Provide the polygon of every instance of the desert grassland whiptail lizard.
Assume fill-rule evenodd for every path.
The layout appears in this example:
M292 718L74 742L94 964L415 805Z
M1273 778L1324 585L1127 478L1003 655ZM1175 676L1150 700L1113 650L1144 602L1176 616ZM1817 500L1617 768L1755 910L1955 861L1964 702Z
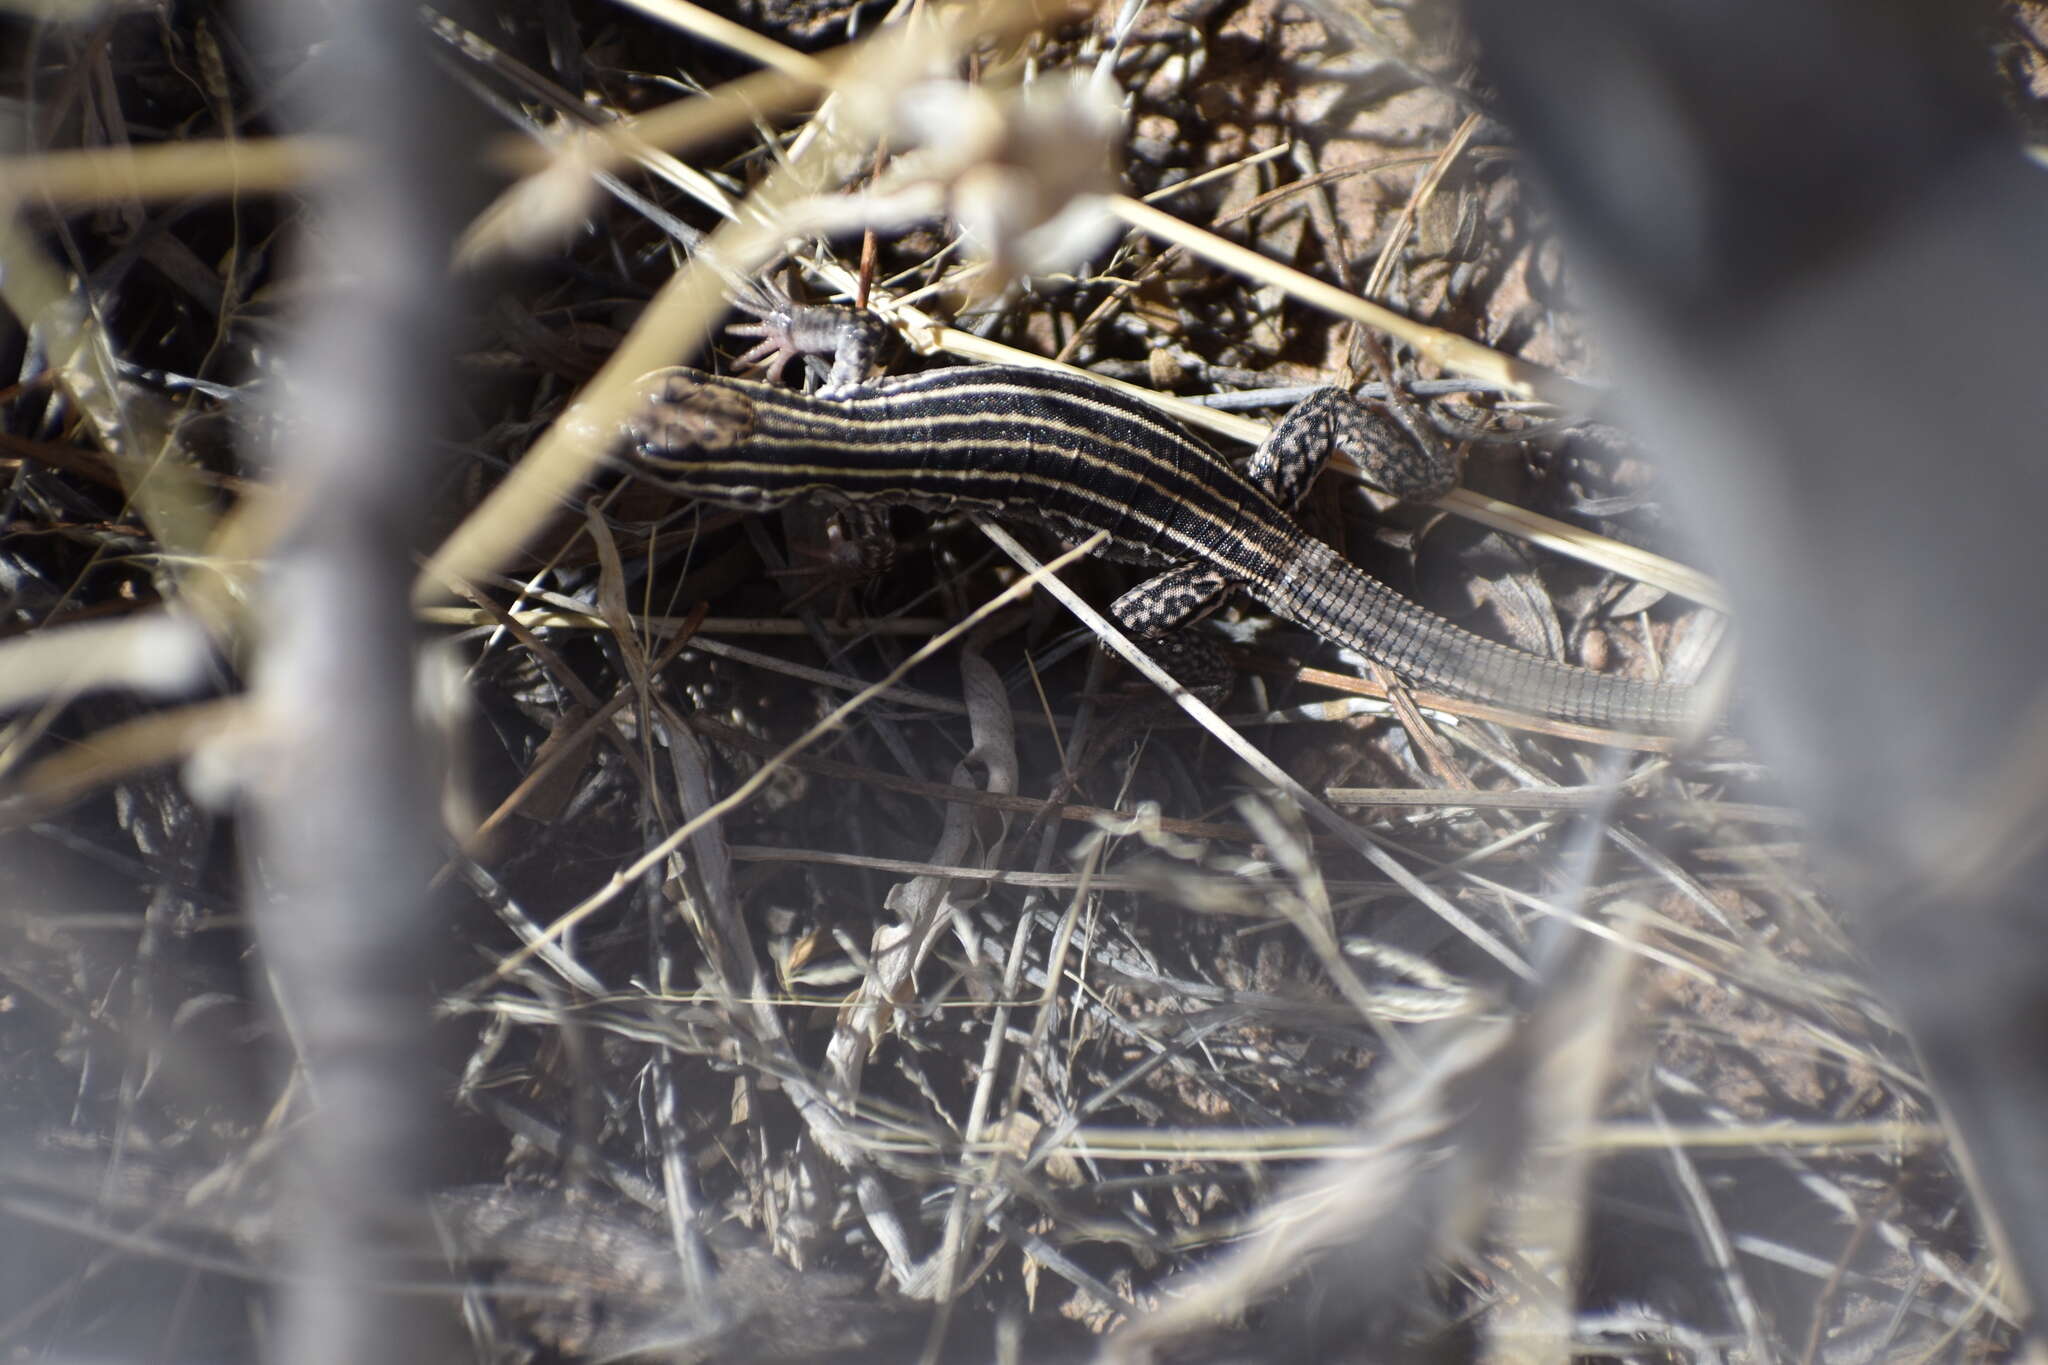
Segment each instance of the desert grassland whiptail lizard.
M1278 614L1385 667L1412 684L1502 707L1610 729L1674 732L1692 728L1702 704L1696 689L1600 674L1484 639L1425 609L1351 564L1298 527L1291 512L1333 451L1346 454L1374 487L1408 500L1440 497L1456 478L1454 472L1340 388L1320 389L1288 412L1241 472L1166 416L1106 386L1058 371L1011 366L963 366L870 381L880 323L845 308L768 309L748 330L765 339L754 353L778 355L765 384L672 367L644 379L645 403L628 430L624 460L635 472L661 486L720 504L760 511L801 499L980 510L999 519L1041 524L1076 539L1104 531L1106 556L1163 569L1118 599L1111 612L1125 630L1155 641L1201 618L1236 586ZM827 387L805 395L773 384L786 359L812 353L835 357Z

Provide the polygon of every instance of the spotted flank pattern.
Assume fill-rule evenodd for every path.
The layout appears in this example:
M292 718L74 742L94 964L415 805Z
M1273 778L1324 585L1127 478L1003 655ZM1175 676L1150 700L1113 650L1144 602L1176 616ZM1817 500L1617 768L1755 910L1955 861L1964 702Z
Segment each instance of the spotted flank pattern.
M1667 731L1687 728L1698 705L1692 689L1612 677L1540 657L1473 635L1404 598L1299 530L1289 512L1334 448L1348 454L1372 484L1409 497L1441 494L1452 478L1354 398L1338 389L1319 390L1282 421L1241 474L1193 436L1137 399L1067 372L1005 366L951 368L854 385L823 398L742 380L669 370L651 385L649 409L630 427L627 458L644 476L678 491L732 505L761 509L820 494L841 501L971 508L1072 533L1108 532L1108 554L1164 570L1117 601L1114 614L1133 633L1157 639L1213 610L1235 586L1280 614L1422 686L1519 710L1605 727Z

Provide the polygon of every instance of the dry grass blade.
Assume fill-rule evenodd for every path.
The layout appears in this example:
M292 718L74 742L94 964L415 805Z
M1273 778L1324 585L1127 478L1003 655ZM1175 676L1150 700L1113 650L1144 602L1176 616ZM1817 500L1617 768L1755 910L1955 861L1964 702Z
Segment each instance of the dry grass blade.
M123 621L83 623L0 644L0 712L11 711L46 697L67 699L87 690L126 688L152 694L174 693L195 686L210 651L204 636L188 623L163 615L150 614ZM0 753L0 772L8 765Z
M1548 1034L1536 1047L1535 1071L1528 1090L1529 1156L1514 1173L1515 1188L1502 1201L1495 1235L1520 1272L1514 1292L1504 1295L1502 1307L1487 1323L1489 1365L1545 1361L1561 1365L1571 1359L1570 1330L1579 1300L1577 1267L1584 1256L1588 1188L1595 1150L1581 1138L1594 1124L1619 1062L1620 1034L1630 1021L1632 959L1623 952L1598 949L1578 956L1576 978L1556 981L1539 1021Z
M880 129L872 125L824 127L822 136L808 140L751 195L734 220L718 228L652 302L582 392L530 448L517 468L437 551L420 577L417 596L425 602L445 592L449 580L479 578L525 545L557 505L596 470L638 402L637 381L654 370L693 358L723 312L732 281L749 279L780 255L786 233L778 218L795 201L843 178ZM841 105L872 121L885 108L893 70L922 70L938 56L984 32L996 31L1029 9L1023 0L988 7L957 29L935 24L900 27L858 69L847 71L840 94L864 89L864 98L842 99Z
M1134 227L1184 247L1195 254L1251 278L1282 286L1295 297L1386 333L1410 345L1425 358L1449 370L1500 385L1514 394L1571 408L1587 407L1591 392L1577 382L1477 344L1463 336L1418 322L1195 227L1140 201L1120 197L1112 202L1116 212Z
M1309 817L1388 876L1514 974L1527 977L1530 968L1512 949L1409 872L1402 864L1330 808L1223 721L1207 704L1191 694L1101 615L1058 580L1048 578L1045 585L1069 611L1083 621L1103 644L1114 651L1261 777L1296 801ZM1030 573L1044 569L1028 552L998 527L984 523L982 530Z
M1187 1277L1167 1304L1113 1337L1103 1359L1118 1362L1151 1360L1176 1341L1199 1340L1220 1324L1238 1319L1306 1267L1334 1254L1346 1257L1349 1300L1339 1311L1369 1315L1372 1305L1409 1292L1427 1262L1449 1253L1458 1236L1444 1215L1475 1197L1473 1189L1456 1187L1465 1172L1457 1163L1442 1166L1431 1155L1445 1144L1474 1141L1468 1127L1484 1125L1491 1116L1468 1113L1460 1098L1489 1088L1485 1078L1512 1055L1510 1024L1499 1023L1450 1025L1430 1054L1375 1110L1358 1155L1339 1157L1287 1185L1259 1219L1256 1228L1210 1267Z
M212 531L211 499L176 434L155 404L144 399L123 377L117 350L90 301L66 286L64 274L10 214L0 213L0 296L25 331L34 336L54 378L90 424L97 441L119 472L125 493L148 522L159 543L175 554L191 556L194 567L206 564L201 552ZM196 573L187 604L211 629L224 630L228 603L206 573Z
M1442 506L1474 521L1505 532L1575 560L1619 573L1720 611L1730 609L1725 593L1709 576L1676 561L1460 487L1444 497Z
M1095 548L1092 540L1075 547L1050 564L1039 567L955 625L925 643L887 676L855 694L785 747L778 756L698 816L674 830L650 850L611 877L606 886L551 923L546 938L551 943L616 898L640 876L672 855L697 831L743 805L771 779L783 758L796 756L884 692L921 661L937 653L1039 583L1055 583L1054 572ZM535 950L531 945L501 962L492 975L503 978L525 963Z
M0 826L14 825L47 817L70 802L144 772L178 762L248 726L249 707L243 698L227 698L151 714L98 732L88 742L19 768L0 807Z
M16 201L64 210L103 204L180 199L192 196L231 196L289 192L311 181L342 171L357 153L346 142L330 137L304 135L292 137L180 142L149 146L109 147L0 158L0 187Z

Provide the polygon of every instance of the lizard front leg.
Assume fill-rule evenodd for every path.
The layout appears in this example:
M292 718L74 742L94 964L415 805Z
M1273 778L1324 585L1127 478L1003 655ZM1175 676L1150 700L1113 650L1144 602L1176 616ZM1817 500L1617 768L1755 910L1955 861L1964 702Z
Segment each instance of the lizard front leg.
M775 384L791 359L831 356L831 366L819 396L832 397L853 390L873 376L888 329L877 317L854 309L832 305L761 304L737 297L734 304L756 317L756 322L735 324L726 329L737 335L761 338L735 362L741 368L766 363L765 381Z
M874 315L835 305L798 305L773 297L761 303L739 295L732 302L757 320L729 326L731 333L760 339L734 362L737 369L765 364L764 380L776 384L790 360L830 356L830 369L816 395L827 399L847 396L873 377L888 329ZM848 502L824 511L798 501L784 509L784 526L791 545L792 567L778 571L785 576L814 580L791 601L795 607L824 591L834 593L836 614L844 617L852 592L879 577L894 563L896 549L884 508Z

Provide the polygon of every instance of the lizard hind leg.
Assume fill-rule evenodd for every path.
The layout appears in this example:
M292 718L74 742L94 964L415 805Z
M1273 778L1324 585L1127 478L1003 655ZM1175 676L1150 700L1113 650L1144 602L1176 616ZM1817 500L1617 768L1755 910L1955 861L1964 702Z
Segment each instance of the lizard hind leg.
M1410 438L1398 425L1346 391L1331 386L1313 392L1280 420L1247 465L1247 476L1281 507L1293 512L1333 453L1341 453L1354 464L1367 485L1405 501L1431 501L1449 491L1457 483L1457 469L1439 449L1427 449Z
M1230 583L1222 572L1202 561L1190 561L1172 567L1129 590L1112 605L1111 613L1122 627L1145 642L1146 651L1187 689L1213 704L1220 704L1234 685L1235 675L1226 657L1209 641L1187 628L1223 604Z
M1202 619L1222 604L1230 583L1219 569L1203 561L1191 560L1168 569L1134 587L1117 599L1110 611L1124 630L1153 641Z

